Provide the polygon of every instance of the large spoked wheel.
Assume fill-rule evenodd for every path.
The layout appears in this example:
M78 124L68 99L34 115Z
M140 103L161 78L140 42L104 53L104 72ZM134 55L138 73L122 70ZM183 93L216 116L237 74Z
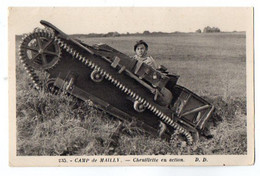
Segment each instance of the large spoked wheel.
M52 35L46 32L36 32L27 36L23 39L21 44L20 47L20 55L23 62L32 67L35 69L44 70L48 69L52 67L59 61L61 54L61 50L59 46L55 43L54 38Z

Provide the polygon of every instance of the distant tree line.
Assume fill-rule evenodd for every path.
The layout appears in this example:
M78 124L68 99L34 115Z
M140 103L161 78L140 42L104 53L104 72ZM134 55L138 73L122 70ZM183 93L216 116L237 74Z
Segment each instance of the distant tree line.
M135 33L128 33L130 32L125 33L113 32L109 32L105 34L92 33L86 34L75 34L72 36L81 36L83 35L89 37L112 37L127 36L134 36L149 35L157 35L172 34L177 33L175 32L170 33L162 32L151 32L147 30L146 30L142 33L137 32Z
M162 31L156 32L151 32L148 30L143 31L145 32L139 33L140 32L132 33L128 33L130 32L125 33L121 33L114 31L116 32L109 32L105 34L101 33L101 34L96 33L82 34L74 34L74 36L81 36L83 35L89 37L111 37L128 36L134 36L151 35L157 35L174 34L180 34L184 33L182 32L177 31L168 33L166 32L160 32ZM210 27L208 26L204 28L203 31L200 29L199 29L194 32L199 33L208 33L221 32L219 28L217 27Z
M209 33L220 32L220 29L217 27L210 27L208 26L204 28L203 32L205 33Z
M194 32L198 33L201 33L201 29L199 29Z
M217 27L212 27L208 26L203 29L203 33L214 33L221 32L221 30ZM198 33L201 33L202 32L201 29L199 29L194 32Z

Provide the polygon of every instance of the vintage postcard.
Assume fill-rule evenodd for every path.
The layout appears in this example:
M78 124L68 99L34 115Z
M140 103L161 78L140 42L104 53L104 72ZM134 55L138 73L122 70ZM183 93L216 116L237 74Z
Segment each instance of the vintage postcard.
M9 7L9 39L9 132L10 166L207 166L254 165L254 87L253 26L253 8L228 8L222 7L184 8L147 8L113 7L71 8Z

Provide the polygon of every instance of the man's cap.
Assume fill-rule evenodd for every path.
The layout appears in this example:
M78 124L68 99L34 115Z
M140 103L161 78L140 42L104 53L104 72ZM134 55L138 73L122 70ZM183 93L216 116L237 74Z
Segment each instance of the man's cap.
M143 44L144 45L146 49L148 49L148 45L145 41L141 40L139 40L139 42L138 40L134 46L134 51L136 51L137 46Z

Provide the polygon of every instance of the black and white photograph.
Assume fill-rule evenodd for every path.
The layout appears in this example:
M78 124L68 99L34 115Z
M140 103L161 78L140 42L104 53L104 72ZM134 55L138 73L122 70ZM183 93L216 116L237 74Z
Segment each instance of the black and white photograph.
M9 94L9 99L14 102L9 114L10 126L10 159L13 166L70 166L169 165L252 165L254 161L254 147L253 48L253 8L232 7L154 8L107 7L77 8L56 8L10 7L9 12L9 75L11 75L11 88L13 93Z

